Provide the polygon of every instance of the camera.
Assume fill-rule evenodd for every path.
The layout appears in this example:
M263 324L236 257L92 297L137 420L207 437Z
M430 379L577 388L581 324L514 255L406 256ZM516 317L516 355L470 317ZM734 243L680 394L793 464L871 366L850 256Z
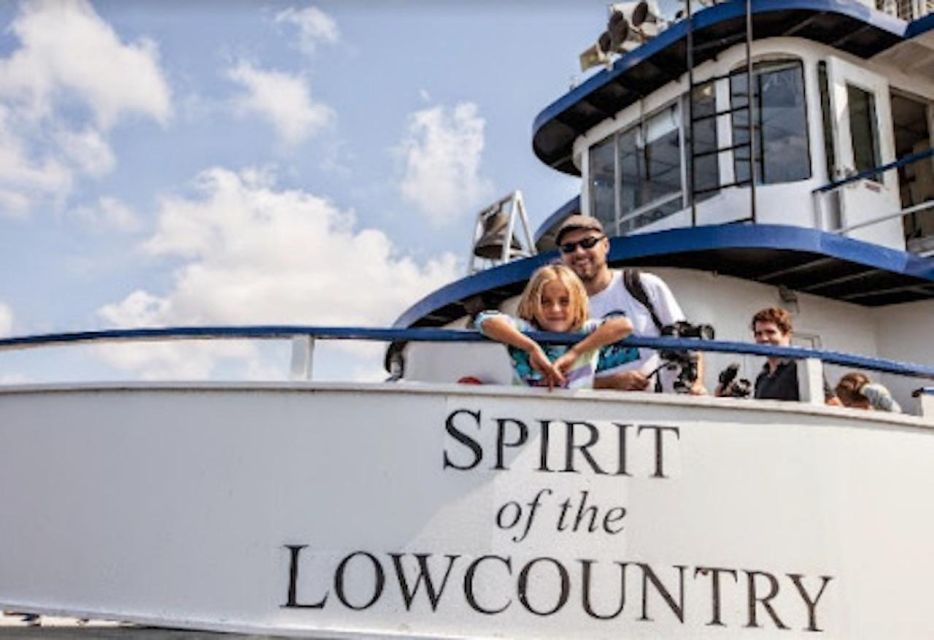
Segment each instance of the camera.
M719 396L724 397L746 398L750 396L752 386L749 380L745 378L736 378L740 365L737 363L732 363L719 373Z
M659 369L664 368L679 371L673 385L674 390L678 393L688 393L698 379L698 366L699 354L695 351L685 350L663 349L658 353L663 362ZM710 324L692 324L686 321L680 321L673 324L662 327L660 332L663 337L690 338L712 340L715 336L715 329Z
M679 338L693 338L711 340L715 339L715 332L714 327L708 324L692 324L686 321L680 321L673 324L663 326L660 331L661 336Z

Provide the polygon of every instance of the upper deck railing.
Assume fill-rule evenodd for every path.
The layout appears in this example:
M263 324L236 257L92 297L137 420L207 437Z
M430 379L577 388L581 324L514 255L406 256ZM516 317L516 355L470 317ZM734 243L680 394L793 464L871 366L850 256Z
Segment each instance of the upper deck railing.
M403 329L363 327L324 327L300 325L260 325L256 326L218 326L118 329L57 333L0 338L0 351L5 351L92 343L143 342L160 342L178 340L222 340L239 339L292 341L291 376L293 380L312 380L315 340L344 340L388 342L397 345L408 342L477 343L491 341L477 331L428 328ZM781 347L741 342L662 337L645 337L631 336L623 341L626 345L661 350L680 350L770 356L806 361L805 376L820 381L823 363L912 377L927 381L934 380L934 366L800 347ZM530 337L541 343L572 344L583 338L584 334L538 332L529 332Z
M815 225L819 230L826 227L824 206L825 200L828 196L838 192L842 188L862 180L878 180L882 174L891 171L919 162L934 159L934 147L906 155L892 162L859 172L831 182L811 191L814 209ZM869 227L892 219L899 218L929 210L934 210L934 200L928 199L894 211L885 212L871 218L855 224L846 225L830 231L841 235L845 235L855 230ZM926 251L921 253L926 256Z

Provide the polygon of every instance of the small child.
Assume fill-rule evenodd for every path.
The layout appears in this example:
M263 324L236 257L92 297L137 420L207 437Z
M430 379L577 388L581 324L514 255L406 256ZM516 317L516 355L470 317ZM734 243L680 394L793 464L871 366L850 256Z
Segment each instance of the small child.
M835 393L844 405L852 408L867 409L900 413L902 408L892 397L889 391L883 385L871 382L867 375L857 372L850 372L842 377L835 388Z
M600 347L619 341L632 333L632 323L622 315L600 320L588 320L588 298L585 288L575 273L565 265L550 265L539 268L532 276L521 297L518 309L519 320L496 311L487 311L479 313L474 324L487 336L507 345L514 372L514 384L520 385L577 388L592 388ZM590 334L574 345L540 345L522 332L530 330L552 332L580 332Z

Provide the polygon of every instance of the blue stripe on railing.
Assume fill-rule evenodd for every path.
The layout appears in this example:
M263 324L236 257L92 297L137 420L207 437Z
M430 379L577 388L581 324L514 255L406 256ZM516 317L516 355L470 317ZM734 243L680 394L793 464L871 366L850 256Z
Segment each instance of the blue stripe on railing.
M475 331L427 328L405 329L355 327L320 327L296 325L237 326L118 329L23 336L0 339L0 350L32 348L94 342L147 341L183 339L286 339L298 336L326 339L395 342L487 342L487 338ZM777 347L752 343L674 338L655 338L631 336L622 342L631 346L658 349L685 349L709 352L733 353L801 359L806 358L820 359L825 363L896 374L934 379L934 367L930 366L836 352L793 347ZM537 341L556 344L572 344L583 338L582 334L531 332L530 336Z
M812 193L822 193L833 190L849 183L872 177L880 173L909 164L928 157L934 156L934 147L929 149L907 155L890 163L869 169L856 174L828 184L813 190Z

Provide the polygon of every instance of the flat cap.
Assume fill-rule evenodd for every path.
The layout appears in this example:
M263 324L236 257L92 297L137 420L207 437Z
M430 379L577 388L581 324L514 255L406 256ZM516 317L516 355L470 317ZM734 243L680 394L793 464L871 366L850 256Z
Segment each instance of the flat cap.
M556 244L560 245L563 236L567 233L577 230L592 230L604 233L603 226L597 218L576 214L569 217L563 221L558 230L556 236Z

